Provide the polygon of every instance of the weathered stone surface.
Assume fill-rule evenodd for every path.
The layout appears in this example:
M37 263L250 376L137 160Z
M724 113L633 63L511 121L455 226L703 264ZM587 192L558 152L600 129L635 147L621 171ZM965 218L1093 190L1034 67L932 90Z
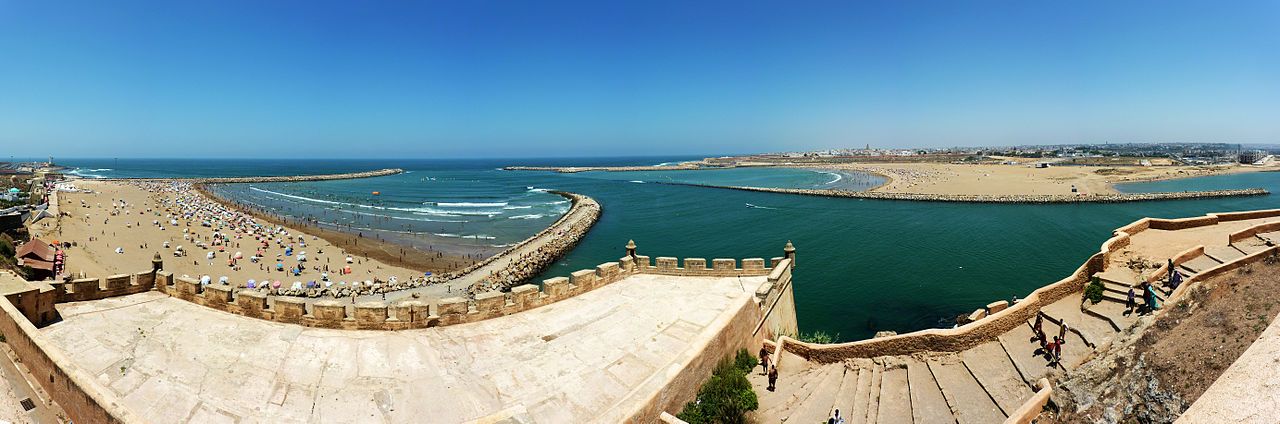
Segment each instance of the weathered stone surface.
M368 422L424 422L461 422L484 417L510 408L510 399L520 399L530 422L623 422L628 413L670 389L663 384L668 373L696 354L693 350L717 345L710 342L723 323L745 311L754 311L754 289L765 277L723 278L637 275L580 295L575 301L559 302L516 314L462 325L403 331L358 331L303 327L228 314L153 292L96 301L58 304L64 320L38 330L73 362L67 365L104 378L103 387L120 398L120 406L156 421L175 422L212 413L231 420L272 422L293 421ZM313 304L316 319L336 320L343 304L325 301ZM356 306L359 321L376 320L387 308L379 303ZM171 352L198 352L198 360L182 359ZM755 321L747 320L734 328L750 332ZM711 365L726 353L716 350ZM138 328L147 328L146 337L138 337Z

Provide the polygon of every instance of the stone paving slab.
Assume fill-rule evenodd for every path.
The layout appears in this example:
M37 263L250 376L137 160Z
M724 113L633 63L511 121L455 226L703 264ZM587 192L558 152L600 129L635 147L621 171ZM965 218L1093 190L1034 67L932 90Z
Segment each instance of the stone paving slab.
M1084 362L1084 360L1094 351L1085 344L1078 334L1066 330L1065 335L1066 343L1063 344L1061 350L1061 365L1067 369L1073 369ZM1061 333L1059 325L1049 320L1044 320L1042 326L1047 338L1052 341L1053 337L1057 336ZM1069 329L1072 323L1068 321L1067 324Z
M796 406L793 413L788 415L787 421L800 423L809 422L819 422L829 418L840 386L847 373L847 368L842 364L833 364L832 368L827 375L815 388L809 397Z
M945 397L955 413L958 423L963 424L976 424L999 423L1004 421L1006 417L986 392L973 377L963 363L957 357L945 357L947 358L929 359L928 364L939 385Z
M1256 234L1257 237L1266 241L1269 241L1274 244L1280 244L1280 231L1274 231L1272 232L1262 233Z
M1253 254L1270 248L1262 240L1254 239L1252 240L1247 240L1236 243L1232 245L1246 254Z
M872 368L871 386L868 391L868 403L865 421L867 423L877 423L879 407L882 381L884 372L884 368L881 364L877 363Z
M1025 382L1029 384L1038 380L1048 374L1052 369L1043 357L1033 353L1039 347L1037 342L1029 341L1033 334L1029 325L1021 325L997 338L1012 360Z
M867 418L872 388L873 365L859 368L858 384L852 408L845 414L848 416L847 421L851 424L865 423Z
M879 408L877 415L877 423L894 424L912 424L912 410L907 371L906 367L894 366L885 368L883 373L880 391Z
M1181 266L1187 268L1195 273L1199 273L1211 268L1215 267L1221 264L1221 263L1205 255L1201 255L1182 263Z
M1205 249L1205 255L1221 263L1229 262L1245 256L1242 252L1228 245L1229 246L1207 246Z
M1086 305L1089 311L1097 313L1102 315L1113 322L1118 328L1122 330L1127 328L1137 321L1138 315L1135 311L1125 315L1125 305L1121 303L1104 301L1096 304L1090 304ZM1166 306L1162 302L1161 307Z
M226 419L242 422L456 422L479 418L511 408L524 409L531 422L618 422L662 388L667 373L719 330L712 323L748 306L763 278L701 278L637 275L560 302L509 316L462 325L406 331L356 331L309 328L254 319L213 310L153 292L101 300L57 305L64 320L39 330L79 368L94 376L121 399L122 406L157 423Z
M1088 341L1096 346L1114 337L1115 331L1109 322L1100 318L1084 313L1080 308L1080 299L1075 296L1069 296L1043 308L1041 312L1056 319L1065 320L1069 323L1070 328L1074 328L1082 333Z
M842 417L849 417L853 410L856 399L857 391L863 374L862 369L851 364L846 364L845 373L832 405L833 411L838 410Z
M914 358L907 358L906 361L911 394L912 412L914 423L921 424L954 424L956 421L942 393L927 364Z
M1032 391L1022 380L1015 366L998 342L988 342L961 353L962 358L964 363L982 386L996 402L1003 412L1007 414L1013 412L1032 396Z

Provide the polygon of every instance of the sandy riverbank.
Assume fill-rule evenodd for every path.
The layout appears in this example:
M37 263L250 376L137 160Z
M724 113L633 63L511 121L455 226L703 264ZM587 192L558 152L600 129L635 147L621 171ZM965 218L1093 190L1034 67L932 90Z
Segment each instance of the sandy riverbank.
M1028 164L1005 165L1000 164L902 163L866 163L816 166L808 168L862 172L883 176L889 181L872 190L876 192L949 195L986 195L995 196L1018 195L1071 195L1073 185L1080 194L1117 194L1113 184L1251 172L1280 170L1277 166L1223 166L1219 167L1165 166L1051 166L1047 168L1035 168Z

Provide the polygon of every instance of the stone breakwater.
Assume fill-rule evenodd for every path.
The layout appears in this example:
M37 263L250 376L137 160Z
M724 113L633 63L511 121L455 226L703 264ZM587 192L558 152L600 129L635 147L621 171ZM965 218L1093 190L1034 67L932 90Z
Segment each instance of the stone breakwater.
M829 189L802 189L730 186L667 182L655 182L659 184L678 185L760 192L832 197L887 200L980 203L1017 203L1034 204L1057 203L1084 203L1088 202L1105 203L1212 198L1267 195L1267 190L1259 188L1224 190L1144 193L1070 195L984 195L938 194L853 191Z
M285 176L268 176L234 177L183 178L143 179L102 179L106 180L153 181L173 181L188 182L196 184L248 183L287 182L299 182L356 179L394 175L403 173L404 169L392 168L350 173Z

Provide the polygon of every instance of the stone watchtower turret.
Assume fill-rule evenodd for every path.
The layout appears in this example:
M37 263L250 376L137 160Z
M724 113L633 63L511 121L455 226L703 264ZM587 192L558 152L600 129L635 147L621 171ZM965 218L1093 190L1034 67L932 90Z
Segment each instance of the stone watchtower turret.
M796 250L791 241L789 239L784 248L784 258L791 259L792 267L796 266L795 265L795 254Z
M152 257L153 272L157 272L162 270L163 265L163 261L161 256L158 252Z

